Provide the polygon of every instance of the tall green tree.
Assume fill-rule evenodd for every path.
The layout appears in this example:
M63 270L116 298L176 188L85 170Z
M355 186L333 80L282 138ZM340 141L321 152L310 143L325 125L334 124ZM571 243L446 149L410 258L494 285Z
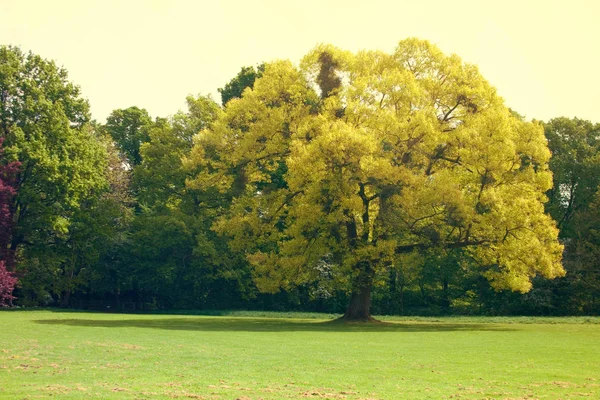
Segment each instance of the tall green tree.
M232 195L232 203L213 228L229 238L232 249L243 249L254 268L255 281L262 291L273 292L317 279L321 262L330 258L331 273L339 287L346 287L352 296L344 318L351 320L370 320L371 291L379 276L388 274L391 267L402 261L402 255L433 249L463 249L494 287L526 292L531 286L531 278L540 275L551 278L564 274L555 224L544 212L545 193L553 181L548 168L549 153L541 126L516 119L474 66L462 63L457 56L446 56L427 42L412 39L401 42L393 54L367 50L354 54L329 46L319 46L304 58L300 69L285 61L268 64L262 77L237 101L229 103L224 115L200 139L191 156L200 171L188 184L190 188L213 188Z
M131 194L130 173L118 151L108 136L100 139L106 147L108 159L103 174L107 184L102 191L82 202L72 217L69 232L63 238L63 242L59 249L63 261L55 275L52 290L63 306L71 306L71 297L73 293L82 292L111 293L117 301L122 287L126 287L130 282L125 272L126 267L118 253L126 252L128 235L133 214L134 201Z
M68 234L73 216L81 204L104 188L106 183L102 173L106 165L106 150L97 140L89 123L89 109L87 101L81 98L79 88L68 81L67 71L33 53L26 54L16 47L2 46L0 50L0 129L4 142L6 160L20 163L15 182L16 193L12 206L14 226L9 246L22 260L29 258L27 263L23 262L21 267L29 269L41 265L52 269L61 261L54 258L50 249Z
M565 244L564 264L568 275L552 286L546 288L548 305L562 313L576 314L583 313L600 313L600 265L598 261L598 248L599 244L597 228L599 220L600 158L600 125L576 118L572 119L562 117L553 119L545 124L545 132L552 155L550 167L554 175L554 185L548 192L549 201L546 208L557 222L562 240Z
M221 95L222 103L223 107L231 100L235 98L241 98L243 93L246 88L252 88L256 79L260 78L264 72L265 64L263 63L256 68L252 67L243 67L237 75L233 79L226 83L224 87L217 89Z
M561 237L567 238L577 234L577 227L573 226L574 219L579 211L583 210L590 205L600 184L600 125L576 118L570 119L562 117L553 119L545 124L545 132L552 155L549 168L553 171L554 185L548 193L549 201L547 205L547 210L555 219L561 232Z
M134 106L126 109L118 109L112 112L107 119L105 128L108 133L114 140L120 150L132 166L137 165L141 162L140 148L142 144L150 140L148 130L152 124L152 120L147 111Z
M238 257L228 254L226 246L210 228L215 216L215 209L224 206L222 196L212 196L203 191L197 191L186 187L185 182L194 169L183 162L189 155L193 145L193 138L201 131L210 127L223 111L209 96L189 96L187 100L188 108L186 112L179 112L171 118L157 120L148 130L149 140L140 146L141 162L133 168L133 184L140 210L133 221L130 247L134 279L141 294L159 299L161 304L180 307L189 306L204 307L225 295L237 296L244 285L244 273L237 269Z

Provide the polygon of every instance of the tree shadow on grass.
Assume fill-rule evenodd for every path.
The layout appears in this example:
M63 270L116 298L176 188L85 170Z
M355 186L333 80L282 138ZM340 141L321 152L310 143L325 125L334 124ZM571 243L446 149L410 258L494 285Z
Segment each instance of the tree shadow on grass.
M46 325L59 325L79 327L112 328L141 328L171 330L215 332L219 331L260 332L296 332L300 331L313 332L439 332L466 331L513 331L517 329L494 324L460 323L424 323L412 322L390 323L345 323L337 320L327 321L294 320L278 318L237 318L215 317L190 317L186 318L151 318L129 319L48 319L35 320L36 323Z

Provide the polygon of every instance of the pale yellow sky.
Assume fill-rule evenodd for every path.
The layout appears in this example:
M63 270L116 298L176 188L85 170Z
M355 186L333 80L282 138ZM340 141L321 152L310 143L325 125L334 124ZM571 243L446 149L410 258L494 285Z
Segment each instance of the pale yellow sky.
M186 94L211 94L220 102L217 91L244 66L285 58L296 62L318 43L329 43L348 50L377 49L392 52L399 40L413 36L429 40L447 53L456 53L464 60L478 65L484 77L496 87L509 106L527 117L545 120L558 116L579 117L600 123L600 105L597 99L600 93L600 23L600 0L533 0L469 1L465 0L419 1L255 0L251 1L121 0L0 0L0 44L12 44L54 60L68 70L72 81L81 86L84 96L90 100L94 118L102 122L113 109L135 105L147 109L153 117L170 115L183 108Z

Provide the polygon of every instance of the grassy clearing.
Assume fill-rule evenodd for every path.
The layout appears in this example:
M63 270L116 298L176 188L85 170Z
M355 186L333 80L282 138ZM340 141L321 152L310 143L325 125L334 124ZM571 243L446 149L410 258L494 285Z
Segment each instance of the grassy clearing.
M368 326L331 323L313 314L303 314L301 319L292 314L234 313L222 316L162 315L135 315L38 311L0 311L0 398L133 399L167 398L224 399L341 398L353 399L530 398L600 398L600 331L597 318L542 319L520 318L495 319L463 318L387 318L389 324Z

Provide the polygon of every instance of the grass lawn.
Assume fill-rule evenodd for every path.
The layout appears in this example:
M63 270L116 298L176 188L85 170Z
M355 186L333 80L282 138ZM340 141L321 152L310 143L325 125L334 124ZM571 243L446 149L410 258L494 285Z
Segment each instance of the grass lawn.
M156 398L227 399L341 398L352 399L443 399L528 398L551 399L600 398L600 318L535 319L531 318L387 318L388 324L365 326L327 322L328 315L249 313L231 313L220 316L106 314L50 311L1 311L0 316L0 399L62 398L67 399L152 399Z

